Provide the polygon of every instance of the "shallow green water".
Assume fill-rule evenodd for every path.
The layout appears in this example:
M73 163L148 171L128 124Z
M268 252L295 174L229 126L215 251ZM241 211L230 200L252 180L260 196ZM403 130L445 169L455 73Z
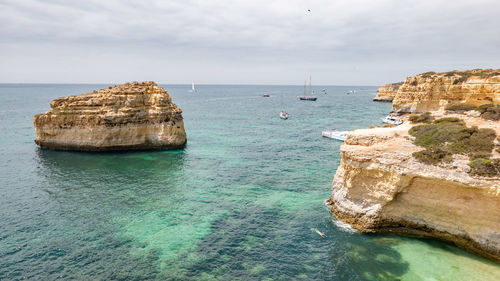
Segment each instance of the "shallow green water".
M320 95L318 102L301 102L296 99L302 88L291 86L200 86L197 94L188 93L188 86L165 85L175 101L182 109L189 141L185 149L173 151L99 154L49 151L35 148L32 115L48 110L48 102L56 97L89 91L106 85L0 85L0 126L0 170L0 279L15 280L26 278L36 280L74 279L87 280L459 280L500 280L500 266L443 242L395 236L365 235L353 232L331 217L324 204L330 193L330 185L339 162L339 142L321 137L321 130L360 128L378 124L391 105L372 102L376 87L326 87L327 95ZM281 93L291 117L286 122L278 118ZM323 239L313 232L315 227L329 236ZM359 90L356 95L345 95L351 89ZM264 92L270 92L271 98L259 97Z

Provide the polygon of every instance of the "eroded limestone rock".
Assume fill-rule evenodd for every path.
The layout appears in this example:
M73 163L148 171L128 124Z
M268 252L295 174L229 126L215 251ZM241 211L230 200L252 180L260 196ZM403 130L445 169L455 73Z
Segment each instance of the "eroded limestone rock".
M51 109L45 113L33 116L36 135L35 143L43 148L62 150L89 151L111 151L153 149L170 149L183 147L187 141L183 123L182 110L173 103L169 94L154 82L132 82L103 89L90 93L59 98L55 99L50 103Z

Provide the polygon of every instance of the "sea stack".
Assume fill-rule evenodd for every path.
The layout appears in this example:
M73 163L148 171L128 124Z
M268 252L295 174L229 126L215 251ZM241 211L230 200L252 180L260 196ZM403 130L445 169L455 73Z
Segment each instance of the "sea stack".
M392 101L396 95L399 88L403 83L404 82L399 82L397 83L393 83L384 85L379 87L377 91L377 94L373 100L373 101L386 102L392 102Z
M350 132L340 148L341 160L332 184L332 195L328 201L333 215L362 232L395 233L437 238L451 242L470 251L491 259L500 262L500 144L497 137L500 137L500 74L493 70L474 70L468 71L441 73L426 73L408 78L399 90L393 102L394 110L402 112L413 112L432 111L428 113L411 115L402 125L390 128L361 129ZM415 132L420 132L422 138L418 140ZM448 139L459 134L453 141ZM475 147L483 149L478 151Z
M186 135L183 123L182 110L173 103L170 95L155 83L156 82L133 82L110 87L89 93L53 99L50 104L51 110L34 116L34 124L36 135L35 143L43 148L59 150L88 151L102 152L107 151L148 150L152 149L157 150L182 148L186 142Z

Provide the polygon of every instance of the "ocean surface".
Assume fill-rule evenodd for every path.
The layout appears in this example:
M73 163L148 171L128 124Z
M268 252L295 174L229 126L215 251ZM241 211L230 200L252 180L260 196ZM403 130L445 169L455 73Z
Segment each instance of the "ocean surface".
M421 239L390 235L368 235L357 233L331 216L324 203L331 193L331 183L340 159L338 141L321 137L321 131L327 129L351 130L381 124L379 119L388 113L391 104L371 102L377 87L316 86L318 102L302 102L296 98L304 89L300 86L232 86L200 85L198 93L189 93L190 85L162 85L173 97L173 101L182 108L188 141L186 149L157 152L108 153L102 154L50 151L37 148L34 142L33 115L47 111L51 100L57 97L93 91L110 85L16 84L0 84L0 280L365 280L500 280L500 265L468 253L450 244L431 239ZM279 118L281 95L291 119L284 121ZM324 239L314 232L315 227L327 235ZM270 98L260 97L264 93L272 94ZM349 90L356 90L355 94L346 95Z

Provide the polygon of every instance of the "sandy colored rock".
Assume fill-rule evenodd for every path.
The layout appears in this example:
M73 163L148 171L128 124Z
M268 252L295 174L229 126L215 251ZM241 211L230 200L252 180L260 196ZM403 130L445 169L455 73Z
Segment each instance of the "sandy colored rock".
M393 106L392 111L399 113L411 113L443 110L448 106L458 104L479 105L491 103L496 104L500 104L500 70L495 70L489 69L487 70L455 71L443 73L436 73L430 72L417 75L412 77L408 77L398 91L393 101Z
M397 92L399 88L403 83L404 82L401 82L397 83L387 84L379 87L377 91L377 94L373 100L374 101L388 102L392 102L397 93Z
M412 157L412 153L424 149L414 145L408 131L413 126L407 122L398 127L355 130L350 133L341 148L341 163L336 173L332 186L332 195L329 201L332 213L338 218L362 232L398 233L437 238L452 242L461 247L496 261L500 261L500 179L469 175L468 156L454 155L453 162L436 166L421 163ZM470 126L475 125L481 128L493 128L500 136L500 122L488 121L474 116L460 116ZM493 157L500 157L495 151Z
M89 151L111 151L153 149L170 149L183 147L187 141L183 123L182 110L173 103L169 94L154 82L132 82L103 89L90 93L59 98L50 102L51 110L34 116L34 124L36 135L35 143L43 148L62 150Z

